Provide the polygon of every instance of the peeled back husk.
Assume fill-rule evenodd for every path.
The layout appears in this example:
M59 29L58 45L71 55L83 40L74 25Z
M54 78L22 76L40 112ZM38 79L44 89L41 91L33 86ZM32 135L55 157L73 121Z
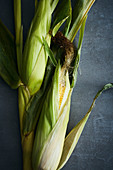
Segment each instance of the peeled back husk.
M41 169L48 169L53 170L57 169L62 153L67 125L69 119L70 101L71 93L70 84L69 80L68 73L64 76L65 82L65 91L63 95L63 96L64 97L60 97L60 88L61 78L62 80L61 74L62 70L60 64L61 63L59 63L56 68L52 83L49 90L45 100L41 114L37 128L36 133L33 149L32 161L34 170Z

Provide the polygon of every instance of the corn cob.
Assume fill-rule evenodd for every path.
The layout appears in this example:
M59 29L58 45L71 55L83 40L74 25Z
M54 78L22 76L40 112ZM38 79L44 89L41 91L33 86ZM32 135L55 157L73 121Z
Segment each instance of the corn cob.
M71 91L70 86L68 74L68 71L65 76L61 73L65 71L61 69L61 67L60 63L59 63L55 71L52 84L50 88L43 106L40 119L37 128L34 145L33 152L33 168L36 169L56 169L60 160L61 155L63 147L63 144L64 140L69 116L70 100L70 95ZM61 91L62 89L63 87L63 91ZM58 140L59 137L59 142ZM58 147L55 146L57 145Z

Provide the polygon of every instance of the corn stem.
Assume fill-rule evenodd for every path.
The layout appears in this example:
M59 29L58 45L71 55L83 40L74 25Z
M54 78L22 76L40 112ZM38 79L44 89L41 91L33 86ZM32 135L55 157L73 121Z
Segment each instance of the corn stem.
M32 148L34 137L34 133L32 130L32 132L28 134L24 134L23 131L23 118L25 113L26 105L28 104L30 97L29 93L26 87L24 86L20 86L19 88L18 95L19 109L20 125L21 139L23 154L23 170L32 170L31 156L32 154Z
M23 118L25 109L27 104L29 100L29 94L25 87L23 85L19 87L19 111L20 123L21 139L23 154L23 170L32 170L31 156L32 150L33 138L34 134L33 132L26 136L22 133L23 126ZM16 40L15 38L16 44L17 61L17 62L19 74L21 75L22 57L22 50L23 34L23 30L21 24L21 0L14 0L14 12L15 28L15 32Z
M32 167L32 151L34 136L34 132L31 132L29 135L24 137L22 142L23 154L23 170L33 170Z
M17 58L17 62L19 74L20 74L21 70L21 63L22 49L23 34L23 29L21 23L21 0L14 0L14 14L15 28L16 43L16 48Z

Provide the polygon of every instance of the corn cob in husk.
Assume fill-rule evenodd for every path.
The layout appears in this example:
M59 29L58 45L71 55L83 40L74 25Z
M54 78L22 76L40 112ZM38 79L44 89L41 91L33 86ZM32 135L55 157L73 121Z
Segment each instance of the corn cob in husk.
M23 54L22 67L22 71L21 75L23 83L27 86L31 95L32 95L37 92L40 88L42 84L45 72L48 56L44 49L43 44L43 40L42 38L44 37L50 46L51 37L49 34L49 29L50 31L52 13L53 11L52 4L51 0L41 0L38 4L38 6L36 10L35 15L32 21L28 35L25 46Z
M66 129L69 117L70 103L70 98L71 92L68 74L68 71L63 77L62 72L62 71L60 63L59 63L55 71L52 84L50 88L43 106L41 114L37 128L33 150L33 168L36 169L56 169L60 160L61 155L63 147L64 138L65 138Z

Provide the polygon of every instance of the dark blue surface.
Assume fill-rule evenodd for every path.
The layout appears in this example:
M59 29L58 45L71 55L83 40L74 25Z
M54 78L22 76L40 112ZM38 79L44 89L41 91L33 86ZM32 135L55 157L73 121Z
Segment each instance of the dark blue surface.
M68 133L85 114L88 110L97 91L101 89L105 83L113 82L113 0L98 0L94 5L89 13L86 26L80 64L81 76L79 73L77 84L73 92L72 99L70 118L69 126L68 127ZM68 162L63 169L64 170L113 170L113 88L103 93L96 103L96 107L94 108L80 139L78 144L71 157ZM0 81L0 170L22 170L22 164L21 145L19 127L18 110L17 91L9 88L1 78ZM13 0L0 0L0 17L5 25L9 28L12 33L14 33L13 18ZM22 0L23 11L24 34L26 38L29 25L34 13L33 1L29 0Z

